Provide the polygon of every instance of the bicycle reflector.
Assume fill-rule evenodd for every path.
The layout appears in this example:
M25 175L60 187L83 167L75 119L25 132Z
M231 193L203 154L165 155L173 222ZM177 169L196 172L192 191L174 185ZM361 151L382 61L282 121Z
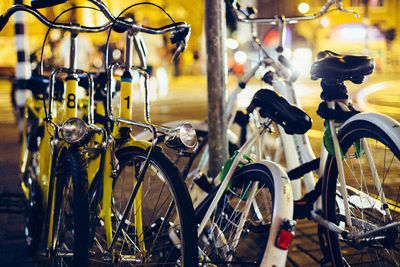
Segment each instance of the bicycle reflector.
M87 136L88 132L88 127L86 123L81 119L77 118L70 118L65 121L61 127L61 133L62 137L67 143L71 144L76 143L81 141Z
M287 250L293 240L296 223L296 221L287 219L285 219L281 225L280 228L279 232L278 232L275 245L279 248L285 250Z
M165 144L170 148L175 149L181 149L194 148L197 143L197 137L196 132L192 125L189 123L184 123L170 130L167 134L167 136L165 140Z

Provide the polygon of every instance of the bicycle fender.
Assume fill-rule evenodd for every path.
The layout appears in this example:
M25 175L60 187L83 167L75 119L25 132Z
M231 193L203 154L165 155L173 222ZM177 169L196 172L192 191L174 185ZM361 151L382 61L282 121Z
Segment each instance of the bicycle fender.
M274 195L274 204L272 220L267 246L260 267L279 266L285 266L288 250L281 249L275 246L276 237L282 223L286 219L293 219L293 199L290 181L287 174L282 167L275 163L270 161L255 161L268 167L273 177L275 190Z
M128 147L138 147L143 149L144 150L145 150L152 146L151 142L144 141L140 140L134 140L134 139L124 143L118 147L118 149L122 149Z
M347 125L348 124L354 121L366 121L366 122L374 124L375 126L379 128L387 134L393 141L396 145L396 146L400 147L400 123L392 118L386 115L378 113L372 112L367 112L363 113L360 113L353 116L349 119L345 121L345 123L339 128L341 129Z

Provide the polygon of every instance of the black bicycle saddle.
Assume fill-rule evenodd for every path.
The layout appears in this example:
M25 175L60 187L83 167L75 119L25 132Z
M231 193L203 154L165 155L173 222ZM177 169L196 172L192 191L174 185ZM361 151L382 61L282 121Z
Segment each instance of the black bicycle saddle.
M259 89L254 96L247 110L249 113L253 111L255 107L260 107L259 113L261 117L269 117L278 124L282 126L287 134L303 134L307 132L312 126L312 120L306 113L296 106L289 103L285 98L274 91L269 89Z
M374 69L374 61L371 57L367 56L360 56L344 55L338 54L328 50L318 52L317 61L312 64L310 73L312 78L310 79L315 80L319 78L326 79L332 79L339 80L343 81L348 80L352 81L356 83L361 83L364 76L368 75L372 73Z

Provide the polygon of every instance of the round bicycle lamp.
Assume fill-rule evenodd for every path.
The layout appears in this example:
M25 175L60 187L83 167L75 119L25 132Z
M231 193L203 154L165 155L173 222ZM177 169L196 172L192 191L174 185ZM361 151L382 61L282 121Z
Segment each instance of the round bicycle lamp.
M68 118L63 124L61 128L61 134L63 138L67 143L71 144L79 142L83 140L88 133L88 129L87 125L82 119L76 118Z
M185 123L176 127L169 131L165 141L166 144L169 148L178 149L194 148L196 146L197 142L197 137L196 132L192 125L189 123Z

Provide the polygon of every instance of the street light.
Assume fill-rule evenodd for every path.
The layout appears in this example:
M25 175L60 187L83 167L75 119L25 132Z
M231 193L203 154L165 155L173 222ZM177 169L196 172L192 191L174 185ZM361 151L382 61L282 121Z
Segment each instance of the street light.
M303 14L307 13L310 9L310 7L308 3L302 2L298 5L298 11Z

